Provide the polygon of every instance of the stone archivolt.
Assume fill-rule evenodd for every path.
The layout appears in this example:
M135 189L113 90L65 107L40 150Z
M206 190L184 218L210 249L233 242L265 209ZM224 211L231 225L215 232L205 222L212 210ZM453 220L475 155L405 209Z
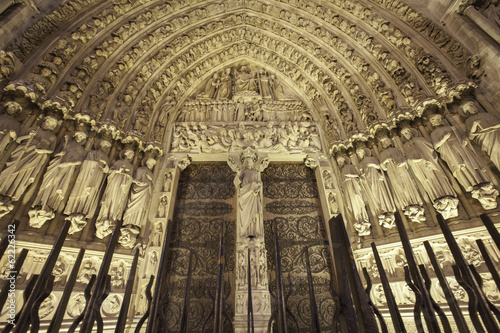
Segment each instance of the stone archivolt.
M107 8L102 3L90 10L66 31L62 22L74 16L72 9L87 9L89 3L76 1L68 4L72 10L58 9L51 15L59 17L58 25L42 19L39 24L47 27L36 39L42 46L26 63L34 65L32 73L17 73L16 78L27 82L10 85L11 90L35 80L31 87L41 105L58 107L68 116L105 124L107 119L114 122L103 127L115 132L137 131L131 135L141 141L154 141L145 131L146 125L155 122L167 96L174 96L173 101L181 102L191 86L197 86L207 77L187 68L199 69L211 63L194 55L207 53L186 46L201 41L208 51L215 50L212 64L223 62L221 47L228 45L219 31L244 26L248 34L232 41L240 46L247 41L248 52L267 37L269 41L264 47L277 62L282 57L289 60L288 68L272 62L272 67L290 76L291 63L298 64L297 75L307 81L297 81L297 88L311 100L317 100L311 111L315 114L327 113L319 117L331 144L339 140L345 141L357 133L373 126L374 121L392 122L406 106L414 111L408 116L420 115L425 105L423 98L441 97L450 102L469 90L470 82L457 86L462 66L469 54L433 23L406 5L396 1L380 4L393 10L394 15L375 7L334 1L320 5L315 2L265 3L259 1L222 3L193 1L188 3L118 2ZM20 59L25 60L32 52L22 46L34 32L27 32L10 47ZM56 26L68 33L57 44L41 43ZM342 122L347 125L337 133L329 125ZM167 74L168 69L173 70L169 76L185 73L179 81L173 81ZM405 21L408 25L390 19L395 16ZM414 29L420 31L426 38L415 36ZM425 53L424 49L433 50L432 55ZM436 44L444 55L439 52L432 44ZM170 65L165 59L175 59ZM268 62L264 57L257 62ZM92 48L93 54L85 53ZM135 120L143 125L135 125Z

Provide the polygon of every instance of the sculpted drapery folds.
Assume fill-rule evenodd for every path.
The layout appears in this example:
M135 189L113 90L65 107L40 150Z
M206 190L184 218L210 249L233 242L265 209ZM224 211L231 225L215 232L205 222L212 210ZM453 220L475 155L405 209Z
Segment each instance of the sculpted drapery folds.
M466 129L469 134L469 138L480 145L481 149L488 155L495 166L500 170L500 119L488 113L484 112L479 113L477 108L473 102L467 102L462 105L462 110L467 114L471 115L465 122Z
M105 176L109 169L109 160L108 156L111 145L110 142L104 140L95 143L95 150L88 152L83 162L77 179L67 202L64 213L71 222L70 234L80 231L87 224L87 219L91 218L94 214L97 206L99 193L104 180Z
M462 132L453 126L443 126L442 116L438 114L431 116L430 120L435 129L431 134L431 138L435 149L440 154L441 158L445 161L455 177L467 192L471 192L476 185L489 181L482 170L484 167L479 161L473 150L470 148L468 140Z
M425 220L423 202L415 184L409 172L409 167L406 159L400 150L391 146L393 142L388 137L384 137L380 141L384 149L380 154L381 164L382 169L386 171L389 177L394 193L394 198L396 203L404 212L412 222L421 222Z
M51 132L57 127L57 121L54 117L47 116L44 120L40 128L29 128L16 139L19 145L14 151L7 162L6 167L0 175L0 193L14 201L19 200L27 188L35 179L44 166L50 155L54 151L56 144L56 136Z
M497 207L496 198L499 192L493 188L489 179L484 171L484 166L479 159L471 147L469 142L464 133L454 126L444 126L441 114L435 114L430 117L431 124L436 128L431 134L431 137L434 147L439 153L441 157L447 164L453 175L464 188L468 192L472 192L472 196L479 200L484 209L493 209Z
M247 148L241 153L239 166L233 159L229 158L229 164L237 173L234 183L238 190L238 203L237 220L239 223L239 229L240 237L256 237L263 236L264 232L262 202L262 187L261 172L268 166L269 162L268 157L259 161L257 153L252 148Z
M353 226L359 236L366 236L371 234L370 226L371 227L362 194L363 191L360 182L360 175L354 166L350 164L347 156L338 156L337 161L338 165L341 170L342 184L342 188L344 192L344 197L346 201L346 206L347 208L353 216L354 220Z
M145 224L148 212L151 195L151 189L153 177L153 173L152 170L156 164L156 160L152 158L148 158L145 162L145 166L141 167L136 170L131 188L126 210L123 217L123 227L121 230L121 236L119 241L123 246L131 248L135 245L137 235L139 234L140 230Z
M257 92L257 85L253 75L250 70L247 66L242 66L239 72L239 74L237 74L235 85L235 93L237 94L242 92L247 91Z
M20 132L20 123L14 118L21 110L21 106L15 102L10 101L5 103L5 114L0 114L0 157L5 152L8 145L15 140L16 140Z
M360 170L362 174L363 183L371 203L373 210L379 221L380 225L386 228L393 228L395 225L395 220L394 213L396 210L393 199L383 172L381 170L379 162L375 157L371 156L371 151L367 148L358 148L356 152L360 159Z
M437 154L433 147L432 143L424 138L418 136L418 133L414 128L406 127L401 130L401 134L406 138L407 142L404 143L404 152L408 159L408 163L412 171L432 201L435 208L446 219L458 216L458 200L452 186L446 176L444 172L439 164Z
M156 160L152 158L148 158L145 162L145 166L141 167L136 170L131 189L126 211L125 211L123 219L123 225L134 225L140 228L144 225L145 219L147 215L148 209L147 205L151 195L151 189L153 177L153 173L152 170L156 164Z
M29 212L31 227L40 228L47 220L51 219L55 216L55 212L61 205L72 186L71 182L75 171L82 162L85 156L85 152L82 146L85 142L86 136L85 132L76 132L65 137L61 151L57 153L50 163L48 167L37 195L32 205L33 209Z
M122 153L123 154L122 158L118 160L111 166L109 175L107 177L107 184L101 201L101 205L96 224L96 236L102 239L111 234L116 224L122 217L122 215L126 206L129 192L132 182L133 167L131 164L134 154L133 150L127 150Z

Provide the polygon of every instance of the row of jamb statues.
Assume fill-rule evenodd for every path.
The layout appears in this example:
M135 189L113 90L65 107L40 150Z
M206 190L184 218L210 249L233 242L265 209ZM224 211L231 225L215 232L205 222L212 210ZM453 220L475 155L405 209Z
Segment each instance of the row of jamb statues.
M43 178L29 213L31 227L40 228L49 220L54 219L56 211L62 211L71 224L69 233L73 234L82 230L100 206L96 222L96 236L103 239L112 232L118 221L123 221L119 243L132 248L141 229L146 220L150 200L153 177L152 171L157 161L153 156L144 158L142 165L135 172L132 163L135 152L131 149L123 149L118 160L112 164L109 157L111 142L104 140L95 140L94 149L86 152L84 148L87 137L86 131L76 130L64 136L58 148L56 135L53 133L58 126L58 120L51 116L44 116L40 126L31 127L21 133L20 124L15 118L19 106L14 104L6 104L6 113L0 116L1 129L0 151L5 152L14 139L18 144L9 157L3 170L0 174L0 217L9 213L14 207L14 202L19 201L28 188L35 180L39 174L43 172ZM50 158L48 168L44 168ZM100 195L105 184L102 198Z
M423 190L428 196L437 212L446 219L458 217L458 196L439 161L438 153L458 182L466 192L479 201L485 210L496 209L498 191L485 171L485 167L471 145L469 139L477 143L490 158L493 164L500 170L500 120L488 113L479 111L474 102L470 101L462 104L462 109L469 117L464 121L468 136L455 126L444 125L442 114L434 114L428 117L434 129L430 135L430 140L422 137L418 131L408 125L403 126L400 132L405 141L401 150L394 147L391 139L386 135L379 139L381 147L380 161L371 154L371 150L365 147L358 147L356 151L360 161L357 168L351 164L348 156L344 153L337 154L336 159L341 172L341 182L347 209L354 219L353 227L361 237L371 234L369 219L363 197L363 191L367 195L369 204L380 225L386 228L392 228L395 224L394 212L400 207L411 222L420 222L425 220L422 196L415 181L419 182ZM383 171L386 171L390 184L388 183Z

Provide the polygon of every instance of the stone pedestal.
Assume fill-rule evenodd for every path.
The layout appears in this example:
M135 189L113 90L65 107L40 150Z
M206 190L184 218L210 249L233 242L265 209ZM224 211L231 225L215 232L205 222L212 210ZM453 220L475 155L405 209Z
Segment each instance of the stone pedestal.
M267 332L267 328L271 313L271 306L267 273L267 255L264 243L264 237L251 238L253 239L248 238L241 241L237 244L237 276L235 297L236 301L236 305L234 322L235 332L247 332L248 308L248 274L250 270L253 314L255 332ZM249 263L249 252L250 254L250 266Z

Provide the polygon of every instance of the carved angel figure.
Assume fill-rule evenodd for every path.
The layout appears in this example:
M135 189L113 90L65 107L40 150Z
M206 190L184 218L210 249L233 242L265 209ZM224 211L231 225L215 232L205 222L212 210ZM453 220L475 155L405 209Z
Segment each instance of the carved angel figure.
M35 178L44 166L45 162L49 159L50 155L54 150L56 145L56 137L52 132L57 125L57 119L47 116L43 122L41 128L30 128L23 133L16 141L20 144L14 151L7 162L6 167L0 175L0 194L8 197L14 201L19 200L22 195L30 184L34 182Z
M82 164L81 169L66 205L64 213L71 222L72 226L69 233L72 234L81 230L87 224L86 220L94 215L97 206L98 196L106 174L109 169L108 162L108 154L112 143L103 140L95 143L95 150L88 152L85 159Z
M133 169L131 162L134 156L133 150L125 150L123 154L122 158L114 163L110 169L110 172L107 178L107 185L101 201L101 206L96 223L96 236L102 239L111 234L117 221L121 219L124 210L127 203L128 194L132 183L132 177Z
M237 174L235 178L234 183L238 190L238 206L237 217L240 236L253 238L254 237L262 236L264 232L262 202L262 189L261 172L269 165L269 159L265 158L259 161L257 153L252 148L246 148L240 155L240 163L238 166L232 158L229 158L229 164Z
M85 152L82 146L86 138L86 134L82 132L75 132L73 135L65 137L65 141L60 152L55 155L48 167L37 195L32 205L33 209L29 212L30 219L29 223L31 227L40 228L47 220L52 219L55 215L55 211L58 209L71 188L71 181L76 168L81 164L85 156Z

